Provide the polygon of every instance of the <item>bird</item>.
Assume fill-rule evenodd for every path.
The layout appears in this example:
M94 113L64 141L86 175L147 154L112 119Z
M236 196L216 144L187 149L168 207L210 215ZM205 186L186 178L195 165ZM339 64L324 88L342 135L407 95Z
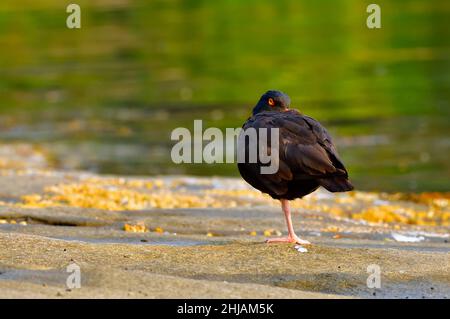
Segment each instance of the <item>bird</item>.
M248 160L238 162L238 169L243 179L254 188L280 201L288 232L288 237L266 239L266 243L294 243L307 246L310 242L296 235L292 222L289 201L309 195L321 186L331 192L344 192L354 190L353 186L349 179L347 170L340 158L330 135L324 127L316 120L290 107L291 99L287 94L277 90L270 90L263 94L252 111L252 116L243 124L241 133L252 127L258 131L262 128L271 129L278 128L279 141L278 146L278 169L275 173L267 174L261 174L261 167L266 166L260 159L259 152L257 160L252 162ZM247 138L242 146L245 147L246 157L251 143ZM271 153L271 141L267 138L267 154ZM257 133L258 143L261 136Z

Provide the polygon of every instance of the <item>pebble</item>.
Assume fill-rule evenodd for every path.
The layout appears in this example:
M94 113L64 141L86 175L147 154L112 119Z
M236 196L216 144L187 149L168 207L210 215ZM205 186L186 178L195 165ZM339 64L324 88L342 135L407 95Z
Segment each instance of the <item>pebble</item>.
M297 244L294 248L299 252L302 253L306 253L308 250L302 246L298 245Z

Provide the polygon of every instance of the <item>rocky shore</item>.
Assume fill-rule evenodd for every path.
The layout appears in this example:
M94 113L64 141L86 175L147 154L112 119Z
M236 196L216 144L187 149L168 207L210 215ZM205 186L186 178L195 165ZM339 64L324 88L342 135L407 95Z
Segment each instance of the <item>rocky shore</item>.
M284 220L277 202L251 189L239 179L225 178L196 178L184 176L143 177L104 176L79 172L64 172L36 168L32 169L2 169L0 176L0 298L55 298L276 298L450 298L450 262L448 194L426 194L416 195L355 192L335 195L322 190L293 203L293 223L299 233L314 244L301 253L290 244L264 244L265 239L285 232ZM80 268L80 288L67 286L68 268L72 263ZM380 268L381 288L372 288L367 284L372 264Z

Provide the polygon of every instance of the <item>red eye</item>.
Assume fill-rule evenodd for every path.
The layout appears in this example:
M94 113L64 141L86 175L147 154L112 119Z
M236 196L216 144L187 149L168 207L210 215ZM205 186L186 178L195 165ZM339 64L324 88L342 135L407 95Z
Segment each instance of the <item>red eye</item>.
M269 98L268 100L268 104L271 106L274 106L275 104L275 100L274 102L273 98Z

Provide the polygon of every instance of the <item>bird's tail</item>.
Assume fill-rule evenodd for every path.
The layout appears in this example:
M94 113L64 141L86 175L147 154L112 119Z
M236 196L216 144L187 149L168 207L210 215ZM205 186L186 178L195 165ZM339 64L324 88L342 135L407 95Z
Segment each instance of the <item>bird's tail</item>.
M324 178L319 180L320 185L327 189L328 191L333 192L344 192L353 190L354 188L353 186L347 178L343 176L333 176L335 177Z

